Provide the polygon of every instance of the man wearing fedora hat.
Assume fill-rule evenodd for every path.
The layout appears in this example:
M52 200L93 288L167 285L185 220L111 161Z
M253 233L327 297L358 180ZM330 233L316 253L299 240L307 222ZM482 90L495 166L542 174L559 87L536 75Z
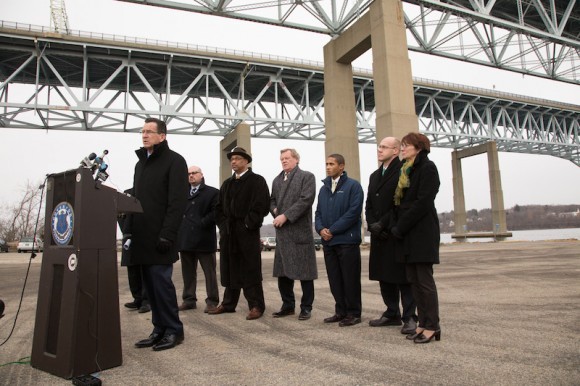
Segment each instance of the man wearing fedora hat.
M260 232L264 217L269 213L269 190L265 179L251 170L248 165L252 160L251 155L244 149L240 147L234 147L227 155L234 173L221 185L216 212L216 220L220 233L220 273L221 283L225 288L222 303L215 309L207 312L213 315L235 311L242 289L247 300L250 311L247 315L246 320L253 320L262 317L265 307L262 280Z

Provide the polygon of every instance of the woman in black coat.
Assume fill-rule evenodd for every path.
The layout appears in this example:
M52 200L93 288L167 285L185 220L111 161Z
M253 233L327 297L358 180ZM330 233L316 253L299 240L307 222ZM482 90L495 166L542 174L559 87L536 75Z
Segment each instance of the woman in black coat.
M419 324L415 333L406 337L417 343L428 343L434 338L440 340L439 314L437 290L433 276L433 264L439 264L439 251L440 235L439 222L434 202L439 189L440 183L437 169L435 165L427 156L430 151L430 143L427 137L418 133L408 133L401 141L401 155L405 162L402 166L398 184L395 192L396 222L390 232L399 239L396 250L397 259L406 264L406 272L407 278L411 284L413 293L417 306Z

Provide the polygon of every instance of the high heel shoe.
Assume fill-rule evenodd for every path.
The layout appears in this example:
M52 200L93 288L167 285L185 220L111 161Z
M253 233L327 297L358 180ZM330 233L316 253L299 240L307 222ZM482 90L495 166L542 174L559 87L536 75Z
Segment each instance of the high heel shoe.
M423 343L429 343L434 337L436 341L440 341L441 337L441 330L436 330L431 336L427 338L423 333L419 334L414 340L414 343L422 344Z
M423 333L424 330L422 330L419 332L416 331L415 333L406 335L406 339L409 340L413 340Z

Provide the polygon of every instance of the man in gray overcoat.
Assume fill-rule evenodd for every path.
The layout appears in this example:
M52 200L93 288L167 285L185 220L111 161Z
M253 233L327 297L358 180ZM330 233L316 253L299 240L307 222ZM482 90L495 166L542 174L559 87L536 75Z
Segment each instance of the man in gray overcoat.
M278 286L282 300L282 306L279 311L272 314L276 318L295 314L294 280L300 280L303 293L300 306L299 320L308 320L311 316L312 306L314 299L314 285L313 280L317 278L317 268L312 227L312 207L316 192L314 175L307 171L301 170L298 165L300 157L295 149L282 149L280 156L283 171L273 180L270 204L270 211L274 219L273 224L276 230L277 241L273 271L273 276L278 278Z

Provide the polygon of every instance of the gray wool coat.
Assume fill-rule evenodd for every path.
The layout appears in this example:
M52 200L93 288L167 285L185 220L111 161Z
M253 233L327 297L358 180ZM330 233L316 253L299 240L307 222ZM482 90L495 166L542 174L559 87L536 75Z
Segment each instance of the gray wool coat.
M315 198L316 190L315 178L313 174L296 166L288 175L287 181L284 181L284 172L280 173L273 181L270 205L270 211L273 217L284 213L289 220L280 228L276 228L277 246L276 244L273 277L287 277L293 280L313 280L318 278L312 226L312 206ZM277 214L273 213L277 207Z

